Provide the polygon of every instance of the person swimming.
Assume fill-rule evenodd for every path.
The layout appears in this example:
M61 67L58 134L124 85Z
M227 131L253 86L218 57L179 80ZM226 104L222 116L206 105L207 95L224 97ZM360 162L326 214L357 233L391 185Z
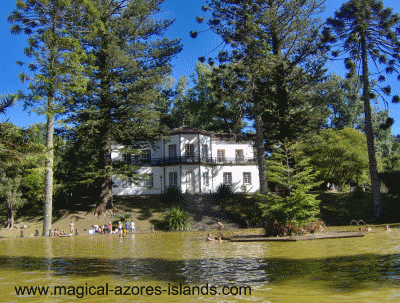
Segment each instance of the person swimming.
M216 241L215 240L212 236L211 234L208 234L206 238L206 242L212 241Z

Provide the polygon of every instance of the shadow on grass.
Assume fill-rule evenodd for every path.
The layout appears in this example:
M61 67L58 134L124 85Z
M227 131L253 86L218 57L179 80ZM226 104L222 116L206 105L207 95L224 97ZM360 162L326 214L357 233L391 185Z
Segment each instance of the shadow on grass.
M166 203L162 195L147 195L145 196L140 196L114 197L114 203L120 212L130 212L135 209L138 214L136 219L143 220L147 220L151 218L155 213L162 213L173 206L175 206L174 204Z

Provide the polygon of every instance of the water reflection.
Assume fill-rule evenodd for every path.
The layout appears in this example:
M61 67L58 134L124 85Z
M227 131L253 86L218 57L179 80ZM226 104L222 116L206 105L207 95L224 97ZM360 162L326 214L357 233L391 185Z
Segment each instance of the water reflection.
M129 280L179 282L191 284L200 284L209 283L215 285L241 284L260 285L270 283L283 283L291 280L295 280L301 277L305 281L321 281L329 288L350 290L370 287L371 283L392 284L399 285L400 269L398 254L378 256L370 254L342 258L340 257L317 260L313 259L304 259L300 260L273 258L266 259L244 258L221 259L217 258L188 260L144 259L127 258L117 259L87 258L72 258L66 257L60 258L20 257L0 256L0 265L3 270L11 270L15 272L43 271L54 276L72 276L79 277L112 276Z
M0 241L0 248L3 253L0 257L0 267L3 273L12 272L15 285L30 280L29 273L42 274L44 279L52 281L68 280L68 283L81 283L88 280L100 283L119 280L141 282L154 282L195 284L199 285L208 283L216 286L229 285L250 285L261 288L289 285L296 285L297 289L308 288L312 285L318 290L351 292L363 290L373 290L382 286L396 288L400 285L400 257L397 248L400 232L390 234L372 235L368 238L315 241L292 243L206 243L203 239L187 237L183 234L141 235L128 236L122 240L117 237L108 236L72 238Z

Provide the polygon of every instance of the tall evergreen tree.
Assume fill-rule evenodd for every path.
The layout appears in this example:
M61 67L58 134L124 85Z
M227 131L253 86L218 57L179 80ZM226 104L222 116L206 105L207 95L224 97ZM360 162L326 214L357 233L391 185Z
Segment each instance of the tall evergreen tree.
M15 101L15 96L10 94L6 96L0 96L0 114L6 115L6 110L14 105Z
M229 69L225 69L219 72L215 66L213 67L208 64L197 62L195 72L192 76L192 81L194 86L186 90L184 84L188 83L186 77L180 78L176 89L177 93L174 99L174 106L171 112L174 122L172 127L178 127L182 125L182 122L189 126L215 132L231 133L238 134L242 132L245 125L243 118L245 114L244 104L239 91L236 86L237 82L235 73Z
M137 152L135 144L146 141L151 141L162 133L159 108L162 89L165 79L171 72L170 60L181 51L180 40L174 39L161 38L174 20L162 20L158 17L161 11L160 7L164 0L95 0L94 3L100 14L99 20L104 24L104 31L99 31L91 36L85 37L85 43L96 59L96 70L91 76L87 94L78 100L77 114L73 115L69 121L75 124L77 132L92 134L88 139L92 142L91 146L96 148L91 151L95 164L91 171L85 175L98 185L98 206L96 212L100 213L106 209L113 207L112 200L112 175L133 175L132 167L126 166L113 167L111 156L113 145L120 144L133 147L124 151L129 155Z
M86 54L81 47L76 36L81 32L84 19L95 14L91 0L63 0L16 0L16 9L8 17L8 21L12 24L11 33L16 34L28 34L28 46L25 50L25 54L34 61L28 64L28 69L35 74L31 77L24 73L19 76L22 82L29 82L29 94L20 94L20 98L24 100L27 106L37 107L38 113L46 115L47 123L47 137L46 186L44 216L43 235L48 235L51 227L52 213L53 178L53 139L55 116L64 113L63 103L66 97L72 93L81 92L85 89L86 83L84 72L85 68ZM22 66L22 62L17 62Z
M313 16L322 10L323 0L297 0L293 1L259 0L255 1L209 0L203 10L211 10L212 15L208 22L209 27L222 38L224 43L229 45L233 49L230 53L224 50L219 53L218 58L221 63L228 61L235 64L235 69L240 75L241 83L246 85L249 106L252 110L252 115L255 122L257 151L260 179L260 191L264 193L268 192L264 161L265 146L263 130L267 136L272 146L271 141L290 139L298 135L299 129L304 128L304 123L313 119L304 119L304 112L310 117L320 115L308 115L315 107L315 101L309 98L309 91L324 78L324 61L320 55L319 30L322 26L320 21ZM198 32L191 32L191 37L196 37ZM197 18L201 22L206 18ZM269 132L272 128L277 132ZM314 104L306 103L312 100ZM264 127L267 122L269 127Z
M369 165L373 196L374 204L374 217L378 218L382 210L380 190L375 152L374 137L372 124L370 99L376 96L371 89L370 69L369 62L373 62L377 69L377 71L380 75L377 81L385 81L385 78L378 66L383 66L387 74L395 73L399 74L400 52L400 43L398 39L400 19L397 14L393 14L391 8L384 8L383 2L379 0L350 0L342 5L339 11L335 12L335 17L327 19L327 26L324 30L325 40L329 48L333 47L333 54L336 58L341 55L345 56L345 66L350 69L349 75L354 75L356 70L361 70L363 90L362 98L364 103L365 125L365 130L367 141L369 160ZM390 86L382 87L378 85L381 90L375 89L374 91L385 100L384 96L390 95L391 91ZM399 96L394 96L392 101L396 103L400 101ZM387 125L394 121L389 119Z

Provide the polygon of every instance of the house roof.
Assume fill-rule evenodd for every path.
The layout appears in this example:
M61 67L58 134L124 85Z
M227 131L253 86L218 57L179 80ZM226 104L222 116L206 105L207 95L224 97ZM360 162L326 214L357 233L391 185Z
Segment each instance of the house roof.
M194 128L187 126L181 126L181 127L173 129L169 132L171 136L172 135L181 133L192 134L197 134L212 135L212 133L207 131L195 128Z

